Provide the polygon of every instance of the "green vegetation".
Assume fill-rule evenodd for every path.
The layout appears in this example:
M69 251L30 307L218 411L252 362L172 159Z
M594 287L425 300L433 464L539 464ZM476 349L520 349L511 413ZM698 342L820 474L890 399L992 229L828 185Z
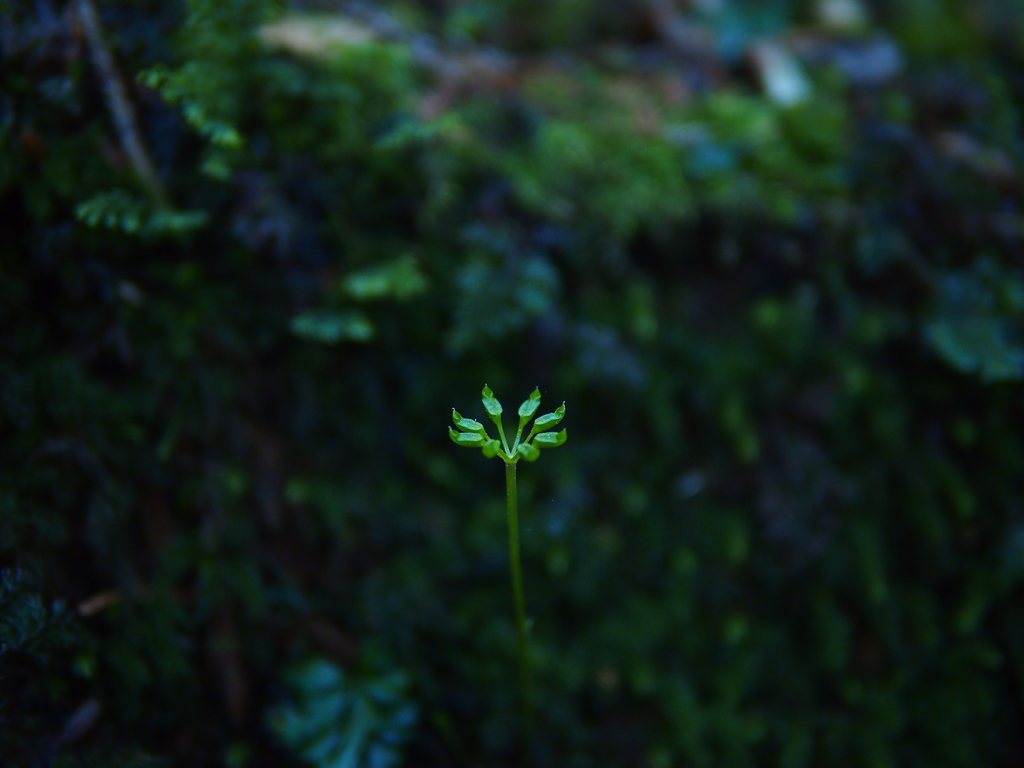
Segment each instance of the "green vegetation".
M523 756L520 670L525 606L509 612L505 527L515 521L497 478L444 440L444 407L471 398L482 380L503 392L542 387L573 405L573 442L514 478L526 513L512 566L530 603L534 765L540 768L1011 766L1024 760L1024 486L1024 15L1012 0L724 0L717 2L479 0L320 4L257 0L80 0L0 4L0 754L5 768L507 766ZM544 442L521 423L515 440L478 433L459 417L454 439L513 462Z

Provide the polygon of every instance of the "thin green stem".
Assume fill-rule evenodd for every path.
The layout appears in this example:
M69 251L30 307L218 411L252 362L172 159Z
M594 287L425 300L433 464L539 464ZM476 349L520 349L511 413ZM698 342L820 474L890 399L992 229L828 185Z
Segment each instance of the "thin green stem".
M520 443L525 423L521 417L512 449L514 452Z
M507 456L513 457L512 451L506 439L503 429L502 421L500 416L492 417L492 419L497 426L497 430L504 450Z
M532 740L533 708L530 666L524 596L520 560L518 523L516 462L508 462L506 466L506 484L507 512L509 532L509 551L519 649L520 683L523 707L524 727L527 751Z

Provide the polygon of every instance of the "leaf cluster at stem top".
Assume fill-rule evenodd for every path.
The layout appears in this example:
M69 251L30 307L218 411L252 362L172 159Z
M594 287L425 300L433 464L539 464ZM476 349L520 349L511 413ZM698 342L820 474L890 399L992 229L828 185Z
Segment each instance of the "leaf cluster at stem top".
M539 458L541 448L552 448L564 444L567 438L566 429L557 432L548 430L560 423L565 413L565 402L554 411L537 417L524 439L523 431L538 409L541 401L539 389L535 389L518 409L518 425L514 439L510 445L505 435L502 422L503 407L486 384L482 391L482 402L491 420L497 428L498 438L492 438L481 422L464 417L453 408L454 428L449 428L450 437L459 446L479 448L487 458L498 456L508 464L513 464L522 459L533 461Z

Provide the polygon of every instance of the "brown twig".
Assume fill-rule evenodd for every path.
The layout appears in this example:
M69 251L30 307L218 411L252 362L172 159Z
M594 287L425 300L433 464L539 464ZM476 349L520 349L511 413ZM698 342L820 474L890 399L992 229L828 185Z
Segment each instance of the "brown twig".
M168 208L169 204L165 190L140 138L133 106L127 95L124 85L116 67L112 53L103 36L97 11L92 0L74 0L74 10L83 30L118 136L122 148L135 172L159 207Z

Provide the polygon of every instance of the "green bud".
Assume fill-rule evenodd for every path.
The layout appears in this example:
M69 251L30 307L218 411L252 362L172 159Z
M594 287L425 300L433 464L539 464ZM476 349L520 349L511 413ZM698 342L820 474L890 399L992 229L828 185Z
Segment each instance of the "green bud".
M567 433L564 429L559 432L545 432L534 435L533 441L537 446L546 448L559 446L565 443L567 438Z
M553 412L543 415L537 418L534 423L528 439L543 429L549 428L557 425L563 419L565 412L565 402Z
M540 427L553 426L557 424L563 419L565 411L565 406L564 403L557 408L555 412L549 413L541 416L535 421L536 425Z
M461 433L452 428L449 428L449 434L451 438L456 444L467 447L482 447L486 441L483 435L476 433Z
M473 419L463 417L457 410L452 409L452 417L455 428L449 428L449 435L457 445L480 448L485 458L501 457L505 462L514 463L520 460L533 462L539 457L541 448L561 446L566 440L566 432L540 431L555 426L562 420L566 409L564 403L553 412L537 418L529 434L523 440L523 432L527 423L533 420L541 402L540 388L536 388L518 408L519 426L513 441L507 441L503 432L502 419L503 408L488 385L484 385L482 392L482 402L486 411L498 430L498 439L491 438L483 424Z
M456 423L458 429L464 432L473 432L486 435L486 431L483 425L479 422L475 420L467 418L460 418Z
M522 403L518 410L518 414L520 418L521 423L525 424L526 420L530 419L537 410L541 401L541 394L536 387L527 400Z
M528 443L520 443L516 451L522 456L522 458L529 462L535 461L540 455L539 449Z
M497 417L501 415L503 411L501 404L496 398L489 387L485 385L482 391L482 401L485 409L491 417Z

